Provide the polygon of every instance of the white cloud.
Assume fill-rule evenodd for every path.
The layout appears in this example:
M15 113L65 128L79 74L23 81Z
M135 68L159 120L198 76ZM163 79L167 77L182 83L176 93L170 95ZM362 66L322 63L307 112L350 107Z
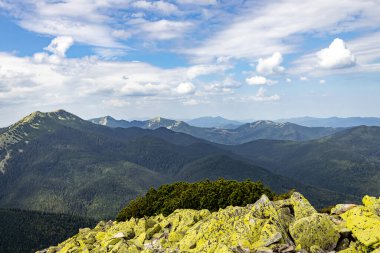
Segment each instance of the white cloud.
M211 74L219 72L223 72L225 70L230 66L226 65L196 65L188 68L186 75L190 80L196 78L200 76Z
M258 91L255 95L250 97L253 100L258 102L269 101L275 101L280 100L280 96L277 94L276 94L269 96L265 95L266 91L263 87L260 87Z
M348 44L350 49L355 52L355 58L357 59L357 63L361 65L368 64L372 64L380 59L380 47L379 43L380 39L380 31L376 31L378 32L371 33L361 36L358 38L348 41L347 44Z
M77 42L98 46L107 47L124 47L117 41L112 34L112 29L108 23L112 18L106 15L103 9L110 8L119 1L111 0L94 1L86 0L78 1L74 0L58 1L32 0L28 1L27 8L25 1L14 0L9 8L9 13L14 16L21 27L30 31L51 36L70 36Z
M0 98L3 103L20 102L32 105L49 105L70 104L74 101L82 101L97 97L100 101L111 101L108 105L119 106L125 97L141 96L146 97L150 96L168 99L180 99L183 95L192 94L196 89L195 85L189 81L189 74L196 81L196 77L208 71L198 71L205 66L198 67L196 66L164 69L141 62L117 61L107 61L98 57L66 58L44 52L34 54L33 57L21 57L6 53L0 53ZM64 56L65 50L52 50ZM209 71L215 68L208 66ZM119 100L112 101L116 96Z
M202 62L211 61L218 57L223 56L235 58L245 58L254 60L261 57L277 52L285 54L299 50L302 46L303 41L302 38L309 38L314 35L328 35L334 33L343 32L362 31L366 29L377 29L376 24L380 23L380 6L377 1L371 0L362 0L364 1L350 0L333 1L325 0L318 1L308 0L303 1L295 0L286 0L282 1L266 1L259 5L256 1L245 1L243 6L244 10L239 16L228 20L227 25L224 29L220 29L206 40L200 46L184 51L193 57L194 61ZM302 10L295 15L294 10ZM300 37L304 34L308 34L308 36Z
M268 79L266 77L262 76L256 76L258 75L249 78L246 78L246 83L250 85L263 85L267 84L268 85L272 85L277 83L277 81Z
M124 30L115 30L110 34L115 37L119 39L126 40L132 37L132 32Z
M156 21L149 21L143 18L139 18L130 21L129 24L135 27L133 32L154 40L166 40L178 38L182 36L189 29L194 25L188 21L174 21L163 19Z
M178 94L182 95L186 95L194 93L196 88L195 87L192 83L188 82L185 82L181 83L177 86L175 90Z
M47 47L44 49L60 57L65 57L67 51L74 43L74 41L72 37L68 36L61 36L54 38L51 42L48 47Z
M288 83L291 83L292 81L292 79L291 78L287 78L284 80Z
M254 76L246 79L247 84L252 85L263 85L267 84L267 79L265 77L261 76Z
M134 2L133 1L132 6L136 8L144 9L152 11L156 11L165 14L169 14L174 13L179 11L176 5L167 2L161 1L154 1L152 2L143 0L139 0L139 1Z
M163 84L144 83L132 82L128 82L128 81L122 86L116 90L118 94L122 95L135 96L153 96L158 95L168 90L169 88L167 85Z
M213 5L217 4L217 0L177 0L176 2L180 4L184 4L199 5Z
M356 61L355 57L352 53L347 47L343 40L336 38L330 45L328 48L323 49L317 53L317 55L319 62L318 61L320 67L327 69L336 69L350 67L354 65L355 65Z
M200 104L201 103L197 100L193 99L189 99L189 100L184 101L183 104L188 106L192 106Z
M99 48L94 48L93 51L101 58L107 60L115 60L122 56L127 54L127 50L116 48L105 48L101 47Z
M321 84L325 84L327 82L323 79L322 79L318 82Z
M107 106L112 107L121 107L130 106L131 104L130 102L123 99L111 99L107 100L102 100L102 103Z
M208 93L206 94L217 93L232 93L234 89L240 88L241 87L241 83L229 76L223 80L219 82L214 82L210 84L207 84L204 86L204 90Z
M308 81L309 80L308 77L304 76L302 76L298 79L300 79L300 81Z
M261 74L270 74L283 72L285 69L285 68L281 66L281 64L283 60L282 54L278 52L275 52L273 55L267 58L260 58L256 67L256 71Z

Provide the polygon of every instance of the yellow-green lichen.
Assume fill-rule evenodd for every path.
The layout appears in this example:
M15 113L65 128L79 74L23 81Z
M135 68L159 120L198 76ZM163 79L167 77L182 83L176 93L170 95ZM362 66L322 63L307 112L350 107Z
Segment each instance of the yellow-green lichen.
M228 207L212 213L206 210L178 210L166 217L160 215L139 219L133 219L123 222L101 222L93 229L81 229L78 234L72 237L55 247L52 247L43 252L52 253L60 252L65 253L126 252L134 253L141 252L184 252L188 253L213 252L229 253L238 252L286 252L305 251L315 253L333 251L343 253L360 252L369 252L378 253L379 244L380 220L377 210L379 199L368 197L363 198L364 205L350 208L339 215L319 214L301 194L295 192L289 199L273 202L264 196L254 204L243 207Z

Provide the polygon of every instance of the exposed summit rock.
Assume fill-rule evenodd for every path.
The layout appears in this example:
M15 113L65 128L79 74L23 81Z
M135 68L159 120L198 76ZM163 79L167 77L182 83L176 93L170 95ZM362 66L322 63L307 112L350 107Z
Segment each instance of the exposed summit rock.
M101 222L93 229L81 229L77 235L54 247L41 251L50 253L57 252L196 252L232 252L265 252L269 253L278 252L310 252L314 253L335 252L379 252L380 242L380 219L379 215L380 199L366 196L363 200L364 206L355 206L339 215L335 214L330 215L318 213L300 193L294 193L289 199L272 202L264 195L254 204L243 207L228 207L212 213L207 210L178 210L166 217L160 215L138 219L133 218L124 222Z

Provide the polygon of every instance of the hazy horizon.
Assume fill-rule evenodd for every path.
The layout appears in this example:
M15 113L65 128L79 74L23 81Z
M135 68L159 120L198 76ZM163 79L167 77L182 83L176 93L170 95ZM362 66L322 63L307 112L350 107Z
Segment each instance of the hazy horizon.
M117 117L108 114L91 117L84 117L80 115L64 109L54 109L56 110L46 111L36 110L44 113L57 111L60 110L64 110L70 113L72 113L81 118L87 120L104 117L109 116L117 120L125 120L129 121L136 120L140 121L153 119L159 117L172 120L177 120L186 122L194 119L210 117L214 118L221 117L227 120L236 121L243 123L248 123L256 121L264 120L275 121L291 119L306 118L320 119L339 118L343 119L352 118L380 118L380 117L370 116L350 116L344 117L334 116L324 117L304 116L276 118L247 118L239 119L221 116L222 115L212 115L196 116L192 118L171 117L167 117L162 115L157 115L149 117L139 117L129 118ZM0 124L1 128L7 127L15 123L20 120L24 117L36 111L30 111L30 112L22 116L13 122L11 122L8 124Z

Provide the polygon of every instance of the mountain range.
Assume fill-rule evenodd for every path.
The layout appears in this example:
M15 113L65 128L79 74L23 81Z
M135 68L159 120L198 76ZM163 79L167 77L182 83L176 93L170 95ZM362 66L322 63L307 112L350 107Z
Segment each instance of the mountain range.
M364 195L370 193L376 196L380 196L380 127L358 126L360 127L351 128L327 137L316 140L302 142L284 141L262 140L255 141L236 146L229 147L233 152L251 160L254 164L268 168L273 172L278 174L285 175L296 180L302 180L303 183L316 184L320 187L334 191L357 195Z
M369 126L380 126L380 118L372 117L351 117L345 118L335 117L325 118L303 117L293 118L277 120L276 122L288 122L304 126L311 127L325 127L342 128L358 126L364 125Z
M124 128L137 127L145 129L156 129L162 127L169 129L173 131L187 134L216 143L231 145L240 144L259 139L290 140L302 141L307 140L316 139L333 134L342 130L339 128L333 128L317 127L313 128L301 126L291 123L281 123L270 121L259 121L244 124L233 129L211 128L191 126L185 122L157 117L149 120L141 121L133 121L117 120L109 116L99 118L91 119L90 122L114 128L119 127Z
M281 160L272 168L268 161L279 156L272 153L271 147L263 148L262 159L256 153L248 154L253 150L260 149L260 141L236 146L217 144L182 133L175 132L165 128L158 128L153 130L134 127L126 128L112 128L91 123L65 111L61 110L47 113L35 112L9 127L0 136L0 208L16 208L74 214L98 218L111 218L131 199L146 192L151 186L156 187L164 183L178 181L197 181L203 179L217 179L223 177L228 179L261 181L276 192L285 192L293 188L302 192L318 206L322 206L337 202L359 200L354 191L347 194L341 189L334 190L321 187L327 179L309 180L306 184L302 178L298 181L293 179L294 175L280 171ZM327 162L319 158L319 148L306 156L316 163ZM365 140L360 141L362 135L355 135L358 150L368 147ZM295 150L293 154L284 147L284 153L302 157L308 149ZM354 158L353 150L348 150L347 156ZM299 142L266 141L275 143L297 143ZM311 169L309 179L316 173ZM314 142L306 142L312 146ZM371 188L374 192L379 188ZM375 146L377 139L373 138ZM339 154L340 150L333 150Z

